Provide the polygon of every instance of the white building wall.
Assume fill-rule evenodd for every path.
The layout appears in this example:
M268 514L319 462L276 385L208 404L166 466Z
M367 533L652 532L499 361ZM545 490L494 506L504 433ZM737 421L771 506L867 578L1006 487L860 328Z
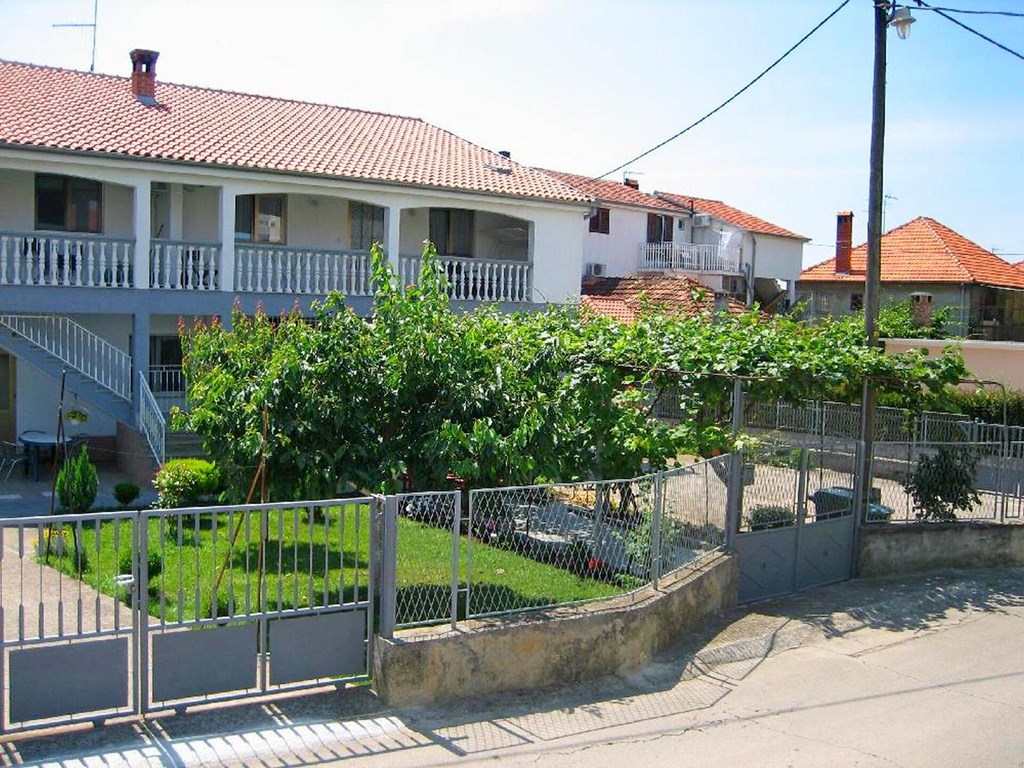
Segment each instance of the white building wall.
M286 234L287 245L291 247L316 247L331 250L342 250L350 247L350 228L348 215L348 199L326 195L287 195Z
M30 172L14 170L0 169L0 228L19 231L31 231L34 227L34 202L33 198L34 182L34 174Z
M803 249L803 241L797 239L780 237L763 234L756 234L756 252L754 270L754 277L773 278L789 281L797 279L802 271ZM750 250L745 247L745 252L749 254ZM748 254L745 258L750 259Z
M219 189L214 186L185 186L182 195L182 238L187 241L202 242L216 242L219 238Z
M584 264L591 263L604 264L606 276L626 276L636 274L638 266L641 245L646 242L647 232L647 212L626 208L604 206L609 208L609 234L594 233L589 231L589 220L584 220L579 226L584 238Z

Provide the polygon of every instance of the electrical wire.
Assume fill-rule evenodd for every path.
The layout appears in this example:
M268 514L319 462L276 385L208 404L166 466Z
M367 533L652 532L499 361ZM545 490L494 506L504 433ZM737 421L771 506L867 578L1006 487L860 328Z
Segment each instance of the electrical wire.
M735 93L708 113L670 137L651 148L616 167L594 178L601 179L614 173L647 156L685 134L707 120L725 107L754 85L785 59L844 8L851 0L844 0L834 10L771 64Z
M1008 53L1024 61L1024 55L1000 43L947 14L941 9L930 6L922 0L914 0L922 9L932 11L967 31L977 36Z
M1024 12L1001 11L989 10L961 9L930 6L927 10L942 12L962 14L981 15L988 15L1024 18ZM925 8L923 4L919 3L920 7Z

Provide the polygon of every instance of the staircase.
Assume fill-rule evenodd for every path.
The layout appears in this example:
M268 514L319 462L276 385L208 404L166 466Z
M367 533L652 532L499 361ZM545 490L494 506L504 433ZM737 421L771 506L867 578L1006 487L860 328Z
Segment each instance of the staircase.
M163 418L158 411L155 418L150 411L152 397L144 376L140 376L137 386L142 387L142 414L135 414L132 398L132 361L130 356L69 318L55 315L0 314L0 348L58 380L66 372L68 388L77 394L78 399L141 431L146 438L158 463L163 461Z
M180 431L166 433L165 446L165 459L182 458L209 458L203 447L203 437L196 433Z

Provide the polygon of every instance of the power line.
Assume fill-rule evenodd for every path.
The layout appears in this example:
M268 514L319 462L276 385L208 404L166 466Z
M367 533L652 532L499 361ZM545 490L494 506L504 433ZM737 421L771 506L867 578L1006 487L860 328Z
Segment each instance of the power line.
M1000 43L945 13L940 8L934 8L930 6L922 0L915 0L919 6L926 10L933 11L938 15L948 20L967 31L979 37L993 45L1018 58L1024 61L1024 55Z
M739 90L715 108L677 133L644 152L620 165L594 178L601 179L614 173L645 157L673 141L699 125L717 113L741 95L759 81L829 21L851 1L843 0L838 7L834 10L770 65Z
M1008 17L1015 17L1024 18L1024 12L1020 12L989 10L961 9L942 7L928 7L927 10L938 12L942 12L962 14L981 15L990 15ZM925 7L919 3L923 9Z

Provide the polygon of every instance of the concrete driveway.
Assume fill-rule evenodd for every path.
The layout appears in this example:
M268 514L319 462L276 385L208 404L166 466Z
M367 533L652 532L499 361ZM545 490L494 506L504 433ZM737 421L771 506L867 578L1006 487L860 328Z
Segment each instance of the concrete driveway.
M563 689L491 697L443 707L399 711L387 709L362 689L157 718L149 722L39 738L17 738L4 745L9 763L80 765L302 765L417 766L445 765L640 766L1024 766L1024 733L1019 726L1024 704L1024 658L1017 644L1024 626L1024 568L939 572L906 578L850 582L737 611L634 674Z

